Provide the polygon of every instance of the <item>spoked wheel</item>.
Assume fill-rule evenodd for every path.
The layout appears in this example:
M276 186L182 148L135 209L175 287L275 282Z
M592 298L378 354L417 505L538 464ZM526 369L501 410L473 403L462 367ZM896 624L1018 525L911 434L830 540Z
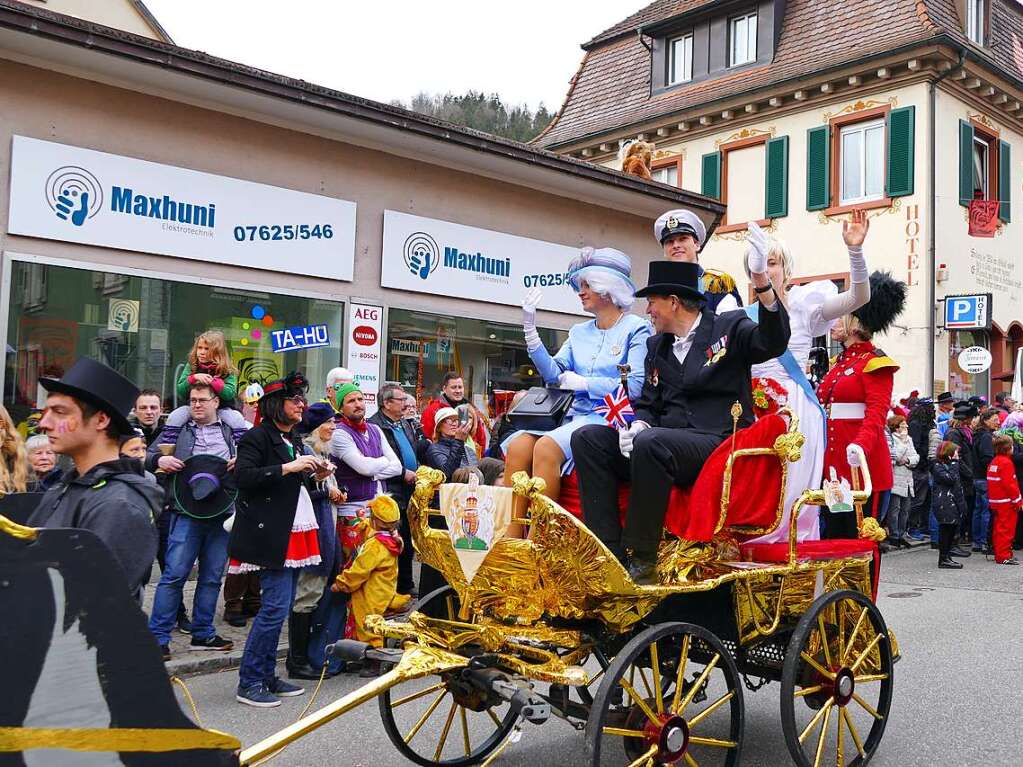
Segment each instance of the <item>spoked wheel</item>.
M615 754L618 763L632 767L684 764L690 767L733 767L739 763L744 722L742 687L734 660L719 638L700 626L678 622L655 625L636 635L612 661L597 692L586 728L586 739L593 767L600 766L602 753Z
M868 763L879 745L887 723L893 688L893 664L888 632L881 614L869 598L858 592L843 590L821 596L801 618L788 645L784 662L781 686L781 715L784 735L792 757L800 767L831 765L838 767L859 767Z
M516 717L508 703L495 696L488 695L461 681L459 671L407 681L381 694L378 699L383 726L392 743L406 759L423 766L469 767L482 761L502 743L516 723ZM459 607L458 595L448 586L443 586L420 600L416 610L437 618L456 619Z

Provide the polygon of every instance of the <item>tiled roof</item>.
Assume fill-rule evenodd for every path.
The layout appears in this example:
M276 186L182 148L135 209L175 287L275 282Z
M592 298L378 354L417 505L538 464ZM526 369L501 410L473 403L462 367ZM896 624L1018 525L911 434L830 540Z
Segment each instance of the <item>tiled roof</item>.
M633 32L638 28L651 23L664 20L701 7L710 5L716 0L657 0L599 34L583 45L584 49L611 39L627 32Z
M972 45L963 33L953 0L789 0L773 62L650 96L649 53L637 36L622 33L705 5L707 0L658 0L587 43L587 54L571 85L566 101L550 126L533 141L542 146L550 146L680 112L699 105L734 96L798 76L838 66L946 34L965 45ZM989 59L991 63L1023 80L1023 10L1017 0L993 0L990 46L983 49L973 46L976 53Z

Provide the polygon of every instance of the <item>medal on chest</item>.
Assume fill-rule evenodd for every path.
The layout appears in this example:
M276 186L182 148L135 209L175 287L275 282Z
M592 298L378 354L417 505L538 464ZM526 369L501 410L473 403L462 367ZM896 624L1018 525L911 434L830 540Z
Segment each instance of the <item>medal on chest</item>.
M709 366L717 362L724 357L727 351L727 335L725 335L707 349L705 353L707 357L707 361L704 366Z
M616 344L611 347L611 355L617 356L621 354L623 350L621 344Z

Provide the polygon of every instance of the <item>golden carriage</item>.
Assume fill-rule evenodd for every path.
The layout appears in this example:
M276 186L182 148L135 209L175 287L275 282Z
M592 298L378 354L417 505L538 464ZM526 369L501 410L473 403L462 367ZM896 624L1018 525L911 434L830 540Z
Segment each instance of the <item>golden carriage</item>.
M409 515L416 550L423 563L439 570L450 585L425 596L407 622L370 618L373 630L388 639L388 647L376 649L354 642L338 642L337 652L350 659L375 659L395 664L377 680L241 753L241 764L251 764L362 702L378 697L384 729L402 755L421 766L489 764L521 735L523 725L559 717L584 734L589 762L595 765L737 765L743 748L745 692L779 681L784 740L796 765L864 765L872 757L882 738L891 704L897 645L873 601L871 541L835 549L827 544L809 548L797 542L793 524L782 561L750 561L734 543L751 531L729 524L729 496L736 492L756 492L756 488L736 487L739 463L756 456L777 460L782 482L774 528L779 524L788 461L797 459L802 439L793 417L786 432L767 446L733 451L726 464L721 512L714 548L695 554L679 541L664 541L659 564L667 585L637 586L616 559L580 521L543 495L543 481L516 474L513 493L527 499L528 539L498 539L471 580L466 579L448 532L430 523L443 515L430 508L444 475L421 467ZM863 527L861 506L871 492L867 470L854 496L859 527ZM825 502L821 491L803 491L792 511Z

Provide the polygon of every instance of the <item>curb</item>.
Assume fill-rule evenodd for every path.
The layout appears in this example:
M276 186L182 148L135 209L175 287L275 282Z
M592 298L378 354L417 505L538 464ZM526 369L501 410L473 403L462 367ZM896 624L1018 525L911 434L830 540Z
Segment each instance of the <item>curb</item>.
M233 650L225 653L221 652L213 653L207 651L191 652L183 657L173 659L164 663L168 676L180 677L214 673L239 668L243 654L242 650ZM285 644L278 647L277 655L278 660L285 659L289 647Z

